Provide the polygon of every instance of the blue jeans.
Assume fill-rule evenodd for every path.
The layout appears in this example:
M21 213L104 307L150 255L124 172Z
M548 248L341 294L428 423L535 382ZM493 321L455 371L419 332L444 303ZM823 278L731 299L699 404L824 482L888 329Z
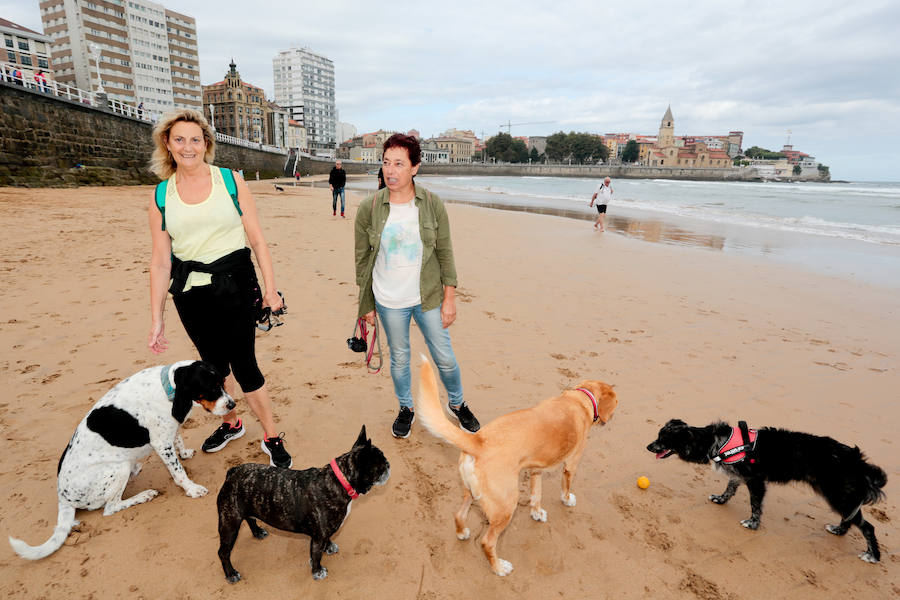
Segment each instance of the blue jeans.
M333 212L336 212L337 198L340 194L341 206L341 213L343 214L345 210L345 196L344 187L339 188L335 188L332 190L333 196Z
M410 358L410 341L409 334L411 317L415 320L422 333L448 395L451 405L455 407L463 403L460 369L454 355L448 330L442 327L440 307L425 312L421 311L421 305L400 309L386 308L376 302L376 310L389 346L391 371L395 394L401 407L413 408L411 389Z

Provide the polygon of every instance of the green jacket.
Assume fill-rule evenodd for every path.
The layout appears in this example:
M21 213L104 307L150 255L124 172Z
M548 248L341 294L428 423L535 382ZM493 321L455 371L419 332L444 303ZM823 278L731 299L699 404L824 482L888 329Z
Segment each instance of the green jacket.
M441 306L444 286L457 287L457 279L451 241L449 222L443 203L438 197L419 185L415 185L415 204L419 211L419 221L420 237L423 243L423 253L420 277L420 287L422 310L427 311ZM366 198L359 206L355 220L355 256L356 278L359 289L359 318L375 309L375 301L372 289L372 276L375 259L379 251L382 233L389 213L389 188L384 188Z

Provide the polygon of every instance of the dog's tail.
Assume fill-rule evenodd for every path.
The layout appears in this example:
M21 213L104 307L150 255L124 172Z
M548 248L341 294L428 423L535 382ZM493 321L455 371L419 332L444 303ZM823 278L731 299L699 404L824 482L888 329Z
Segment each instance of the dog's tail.
M866 504L873 504L883 499L886 496L882 489L886 485L887 479L887 475L880 467L871 464L865 461L865 457L861 456L863 460L863 475L868 485L863 503Z
M444 413L440 404L438 383L433 369L429 360L421 354L422 361L420 372L420 385L418 397L416 404L416 413L430 433L454 445L464 452L477 457L482 446L482 440L478 433L474 434L467 433L450 422Z
M52 535L46 542L39 546L31 546L21 540L9 536L9 541L14 551L20 556L26 559L35 560L45 558L60 548L63 544L76 523L75 517L75 508L63 502L59 503L58 521Z

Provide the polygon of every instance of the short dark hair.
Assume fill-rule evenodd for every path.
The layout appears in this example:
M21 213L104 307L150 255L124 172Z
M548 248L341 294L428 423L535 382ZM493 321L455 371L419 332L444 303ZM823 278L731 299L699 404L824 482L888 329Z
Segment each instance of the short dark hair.
M418 165L421 161L421 149L418 140L413 136L405 135L400 133L396 133L387 139L383 145L383 151L396 147L406 149L412 166Z

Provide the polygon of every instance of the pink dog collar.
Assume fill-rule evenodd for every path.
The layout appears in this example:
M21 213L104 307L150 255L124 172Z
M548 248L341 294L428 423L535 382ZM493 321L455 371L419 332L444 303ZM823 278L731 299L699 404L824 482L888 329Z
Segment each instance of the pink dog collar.
M332 459L330 463L331 468L340 483L344 489L353 500L359 497L359 495L344 476L337 464L336 459Z
M598 409L598 405L595 396L588 390L584 388L576 388L576 391L580 391L588 396L592 404L594 414L593 421L596 422L600 418Z

